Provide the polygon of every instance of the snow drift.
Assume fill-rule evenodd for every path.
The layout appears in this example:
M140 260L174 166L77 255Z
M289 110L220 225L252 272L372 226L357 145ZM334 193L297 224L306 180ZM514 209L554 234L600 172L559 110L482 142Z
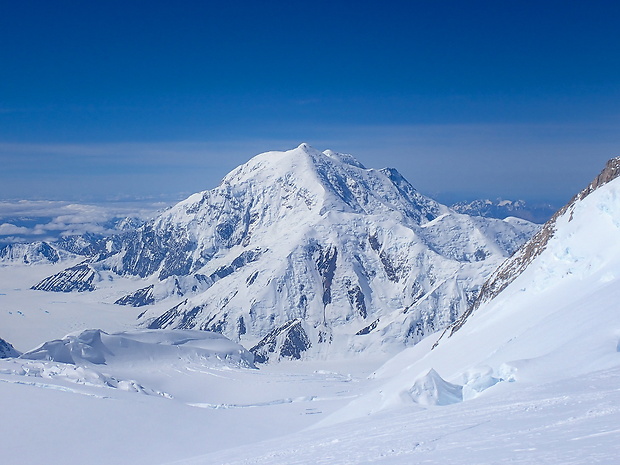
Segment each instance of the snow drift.
M239 367L254 368L253 355L239 345L216 333L187 330L136 330L109 334L100 330L92 329L69 335L62 339L47 342L35 349L21 355L22 359L51 361L79 365L105 365L122 363L145 364L161 364L171 361L199 362L208 365L225 365Z

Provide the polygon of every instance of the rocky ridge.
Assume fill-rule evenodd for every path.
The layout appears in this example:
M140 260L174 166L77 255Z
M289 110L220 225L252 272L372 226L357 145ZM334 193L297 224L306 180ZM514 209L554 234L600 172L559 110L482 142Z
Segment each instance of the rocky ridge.
M498 295L522 273L546 248L547 244L555 233L557 220L565 215L569 215L569 221L572 221L572 213L576 205L597 189L620 176L620 156L609 160L600 174L585 188L577 194L564 206L553 215L551 219L544 224L541 229L512 256L500 265L483 285L478 296L465 313L446 330L450 335L459 330L469 316L484 303L490 301Z

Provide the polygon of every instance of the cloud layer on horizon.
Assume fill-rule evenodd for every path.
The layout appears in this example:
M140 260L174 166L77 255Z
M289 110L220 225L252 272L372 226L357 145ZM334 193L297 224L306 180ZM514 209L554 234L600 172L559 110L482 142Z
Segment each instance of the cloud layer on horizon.
M54 199L94 203L115 199L136 199L172 202L190 194L215 187L226 173L263 151L290 149L305 141L321 150L328 149L352 154L368 167L380 168L388 166L398 169L420 192L445 200L447 194L456 201L478 198L522 198L561 204L586 185L609 158L617 155L620 137L614 127L597 124L566 124L467 124L315 127L311 128L280 128L278 137L249 137L231 140L224 137L220 140L117 143L39 144L0 143L0 161L4 169L0 173L0 199Z
M65 236L85 234L110 234L114 232L114 224L127 217L145 221L167 205L160 203L147 203L131 202L100 204L82 204L59 201L38 201L22 200L17 202L0 201L0 245L11 243L40 241L53 241Z

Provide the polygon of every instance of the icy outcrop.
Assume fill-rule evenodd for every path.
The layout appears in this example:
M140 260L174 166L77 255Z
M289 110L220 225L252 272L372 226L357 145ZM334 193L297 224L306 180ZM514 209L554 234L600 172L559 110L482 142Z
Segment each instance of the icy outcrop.
M51 361L76 365L88 365L151 363L155 365L181 360L194 361L215 366L224 365L248 368L254 368L253 355L239 345L218 334L202 331L180 330L145 330L129 331L109 334L100 330L94 329L68 335L62 339L46 342L39 347L21 355L20 359Z
M446 381L432 368L428 373L416 380L411 388L406 391L406 395L410 397L412 401L423 406L438 405L447 405L463 401L463 387L459 385L453 384Z

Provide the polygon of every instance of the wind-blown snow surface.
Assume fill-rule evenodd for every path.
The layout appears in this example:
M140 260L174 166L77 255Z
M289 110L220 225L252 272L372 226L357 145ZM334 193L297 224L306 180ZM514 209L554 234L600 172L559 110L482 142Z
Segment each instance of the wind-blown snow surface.
M234 343L212 333L183 330L149 330L107 334L92 330L47 343L20 358L0 360L0 459L3 465L57 464L78 461L93 464L161 464L285 435L308 427L346 403L368 386L367 374L377 361L356 364L328 362L286 362L257 369L251 368L251 355Z

